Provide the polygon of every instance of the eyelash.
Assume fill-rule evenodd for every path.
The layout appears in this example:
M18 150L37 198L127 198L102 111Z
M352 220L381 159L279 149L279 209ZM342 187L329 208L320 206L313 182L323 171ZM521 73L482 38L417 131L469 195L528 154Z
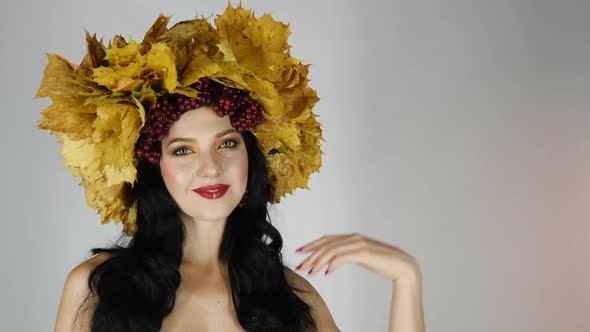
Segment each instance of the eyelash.
M234 149L238 146L239 142L233 139L228 139L222 143L222 145L229 142L231 142L234 144L230 147L227 148L229 149ZM186 147L181 147L173 151L173 155L178 156L182 156L186 154L178 154L178 151L186 150L190 150Z

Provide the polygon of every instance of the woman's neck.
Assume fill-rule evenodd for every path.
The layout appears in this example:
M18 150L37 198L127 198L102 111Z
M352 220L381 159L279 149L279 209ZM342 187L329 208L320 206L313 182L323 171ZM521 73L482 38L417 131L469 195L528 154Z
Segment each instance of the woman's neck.
M216 267L220 266L219 255L225 227L227 220L197 220L189 216L180 216L185 226L186 231L183 246L183 263L195 264L204 267Z

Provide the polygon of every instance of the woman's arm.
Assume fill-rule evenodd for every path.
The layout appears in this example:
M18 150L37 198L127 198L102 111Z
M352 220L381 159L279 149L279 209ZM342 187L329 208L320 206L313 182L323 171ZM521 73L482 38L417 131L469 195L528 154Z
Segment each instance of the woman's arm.
M355 233L347 235L325 235L320 238L305 245L296 251L300 253L312 253L295 269L299 271L310 271L311 276L316 273L323 267L327 265L326 274L330 273L342 265L348 263L354 263L378 274L393 282L393 292L389 323L389 332L425 332L423 317L421 279L421 273L417 262L413 257L402 250L389 244L374 240L360 234Z
M90 271L86 266L82 265L73 269L68 275L65 282L58 310L54 331L59 332L64 331L90 331L90 326L89 317L86 313L82 312L77 316L78 310L83 303L85 298L89 293L87 286L87 282Z
M388 332L394 332L417 331L425 331L425 326L423 317L422 290L422 281L421 272L416 264L416 271L415 275L393 281L392 292L393 290L390 312L389 327Z
M91 309L94 304L94 298L92 297L88 288L88 277L95 267L107 259L110 255L101 253L83 262L70 271L65 281L59 306L55 324L54 331L58 332L81 331L90 331L91 321Z

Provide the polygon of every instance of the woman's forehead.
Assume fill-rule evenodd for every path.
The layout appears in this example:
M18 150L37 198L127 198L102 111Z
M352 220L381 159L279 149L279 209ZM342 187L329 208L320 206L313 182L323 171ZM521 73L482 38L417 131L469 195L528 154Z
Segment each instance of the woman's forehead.
M179 119L172 123L167 138L172 139L179 136L196 138L203 137L203 138L220 136L221 133L225 134L231 131L236 131L231 125L229 115L220 118L214 111L207 107L202 107L200 108L188 111L182 114Z

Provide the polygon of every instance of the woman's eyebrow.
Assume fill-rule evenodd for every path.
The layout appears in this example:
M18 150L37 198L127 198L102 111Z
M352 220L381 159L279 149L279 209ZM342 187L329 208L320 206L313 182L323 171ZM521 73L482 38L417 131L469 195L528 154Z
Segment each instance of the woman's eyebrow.
M180 137L172 139L167 145L169 145L168 146L175 142L181 141L182 142L193 142L196 140L192 138ZM233 132L238 132L235 128L231 128L218 133L215 136L215 138L218 138Z

